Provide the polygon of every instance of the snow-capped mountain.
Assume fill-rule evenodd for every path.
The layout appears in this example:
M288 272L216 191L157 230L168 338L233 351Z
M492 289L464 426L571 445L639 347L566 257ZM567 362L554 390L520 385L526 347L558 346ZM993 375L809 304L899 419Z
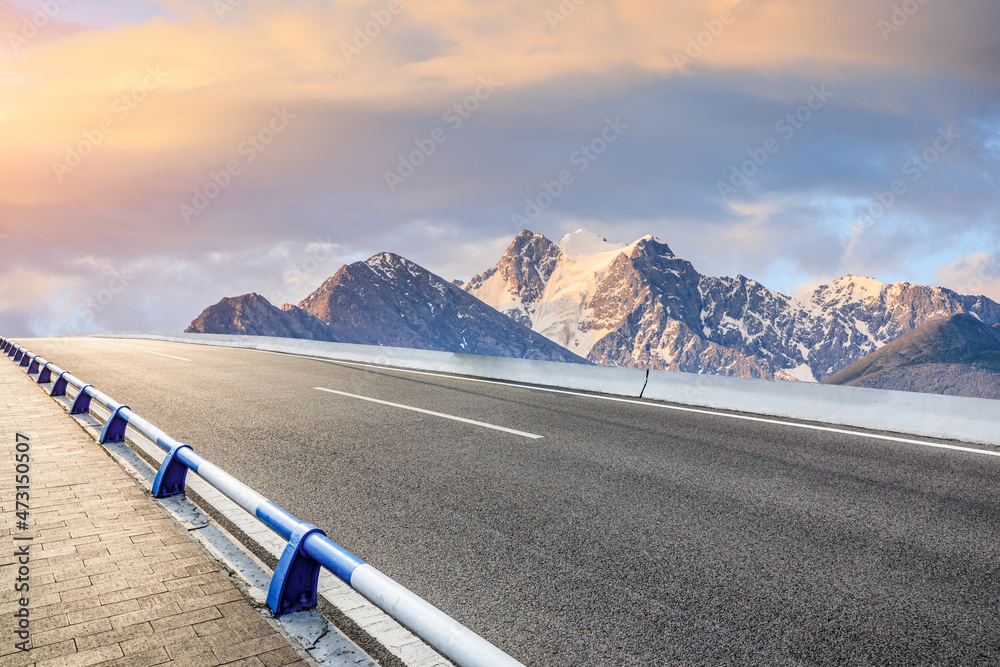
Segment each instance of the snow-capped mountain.
M1000 323L1000 305L984 297L964 296L942 288L899 283L888 285L867 277L845 276L798 299L778 293L751 279L704 276L659 240L648 235L630 244L612 243L580 229L556 243L526 230L517 235L497 265L460 287L401 257L386 252L342 268L298 306L275 307L255 293L225 300L205 310L188 331L269 335L463 352L497 356L581 362L584 356L593 363L764 378L822 380L928 322L967 312L990 326Z
M964 312L974 314L990 326L1000 321L1000 306L987 298L958 295L950 290L902 283L888 285L869 278L845 276L799 299L780 294L747 277L705 277L656 238L647 235L631 244L613 243L580 229L554 243L543 236L522 230L495 266L463 286L470 293L541 334L596 363L767 378L821 380L926 322Z
M365 261L346 265L297 306L286 305L278 309L261 296L254 294L223 300L207 309L189 327L188 332L280 336L320 340L413 348L564 362L586 363L583 359L496 311L451 283L406 259L390 253L380 253Z

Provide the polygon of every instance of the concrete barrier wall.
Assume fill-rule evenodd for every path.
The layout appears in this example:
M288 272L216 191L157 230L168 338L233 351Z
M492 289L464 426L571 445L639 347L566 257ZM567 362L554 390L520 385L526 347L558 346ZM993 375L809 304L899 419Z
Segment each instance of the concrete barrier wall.
M144 339L271 351L437 372L607 394L675 403L690 406L733 411L982 444L1000 445L1000 401L859 388L658 371L641 370L490 357L430 351L266 337L187 334L117 333L99 335L106 338Z
M318 357L337 360L376 364L423 371L447 373L519 383L549 386L575 390L596 392L636 398L640 396L646 381L646 370L630 368L613 368L590 365L503 358L413 349L323 342L284 338L202 334L121 333L99 334L102 338L131 339L144 339L269 351Z
M652 371L644 395L647 399L793 419L983 444L1000 445L1000 401L993 400L838 386Z

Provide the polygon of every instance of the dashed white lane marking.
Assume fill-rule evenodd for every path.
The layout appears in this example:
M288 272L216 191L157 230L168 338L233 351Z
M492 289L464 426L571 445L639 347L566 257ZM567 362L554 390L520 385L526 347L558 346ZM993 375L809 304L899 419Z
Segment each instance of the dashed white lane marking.
M151 351L147 351L147 353L159 356L178 360L186 362L191 362L191 360L184 358L171 355Z
M419 408L354 394L320 387L315 387L316 390L347 397L407 410L482 427L512 434L532 439L541 439L543 436L516 430L496 425L478 421Z

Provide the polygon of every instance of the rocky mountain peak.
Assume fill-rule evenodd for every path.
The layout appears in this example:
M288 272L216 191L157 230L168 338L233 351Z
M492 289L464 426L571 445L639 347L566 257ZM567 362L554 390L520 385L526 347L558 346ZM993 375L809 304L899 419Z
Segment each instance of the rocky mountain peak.
M664 257L676 257L668 245L652 235L646 235L633 244L633 249L629 256L632 258L642 255L652 255Z
M497 264L482 274L476 276L462 286L468 292L484 291L490 294L493 302L500 302L504 294L509 301L519 304L528 304L533 303L541 298L547 282L563 254L563 250L544 236L523 229L510 244ZM510 312L501 311L517 319L516 315Z
M543 235L526 230L522 230L510 244L502 257L500 262L514 263L518 262L520 257L524 260L539 260L544 261L547 257L558 257L562 252L558 245L553 243Z
M889 285L873 278L849 274L817 289L814 294L822 301L830 301L837 300L844 302L864 301L866 299L879 296Z
M370 266L400 266L408 261L394 253L388 252L382 252L374 255L364 262Z
M547 244L553 243L543 235L531 231L527 229L522 229L513 239L508 249L519 249L529 244L541 242Z
M375 255L366 260L363 264L373 271L390 278L394 278L401 271L411 275L415 275L427 272L422 267L396 254L389 252L383 252ZM345 268L349 268L355 265L349 265Z

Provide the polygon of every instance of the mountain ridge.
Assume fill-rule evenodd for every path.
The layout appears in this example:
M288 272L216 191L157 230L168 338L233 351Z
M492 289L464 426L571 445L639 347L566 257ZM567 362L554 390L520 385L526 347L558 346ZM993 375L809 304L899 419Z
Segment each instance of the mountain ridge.
M1000 399L1000 325L989 326L973 315L960 314L944 319L931 321L911 331L825 380L824 384L830 384Z
M364 261L345 265L297 306L288 304L279 309L257 293L225 298L208 308L188 327L187 332L278 336L335 342L363 344L575 363L589 362L496 311L453 284L412 262L392 253L380 253Z
M829 376L925 322L964 312L976 312L985 322L1000 323L1000 305L984 297L964 296L943 288L897 283L890 285L851 273L798 298L784 295L740 274L736 278L704 276L657 238L647 235L630 244L615 243L580 229L554 243L541 235L522 229L496 265L466 282L463 288L508 315L595 363L607 365L627 365L694 372L717 372L767 378L787 376L813 381ZM719 369L715 354L696 361L683 351L716 346L728 348L729 370ZM685 326L667 325L674 320Z
M770 379L815 381L826 379L905 334L935 320L970 312L988 325L1000 325L1000 305L983 296L960 295L948 289L903 283L886 284L873 278L848 274L799 297L785 295L741 274L734 278L703 275L662 241L648 234L629 244L613 242L580 229L555 241L524 229L516 235L496 264L467 281L448 281L405 258L387 251L342 267L296 306L275 307L255 293L221 300L194 320L187 331L268 335L481 354Z

